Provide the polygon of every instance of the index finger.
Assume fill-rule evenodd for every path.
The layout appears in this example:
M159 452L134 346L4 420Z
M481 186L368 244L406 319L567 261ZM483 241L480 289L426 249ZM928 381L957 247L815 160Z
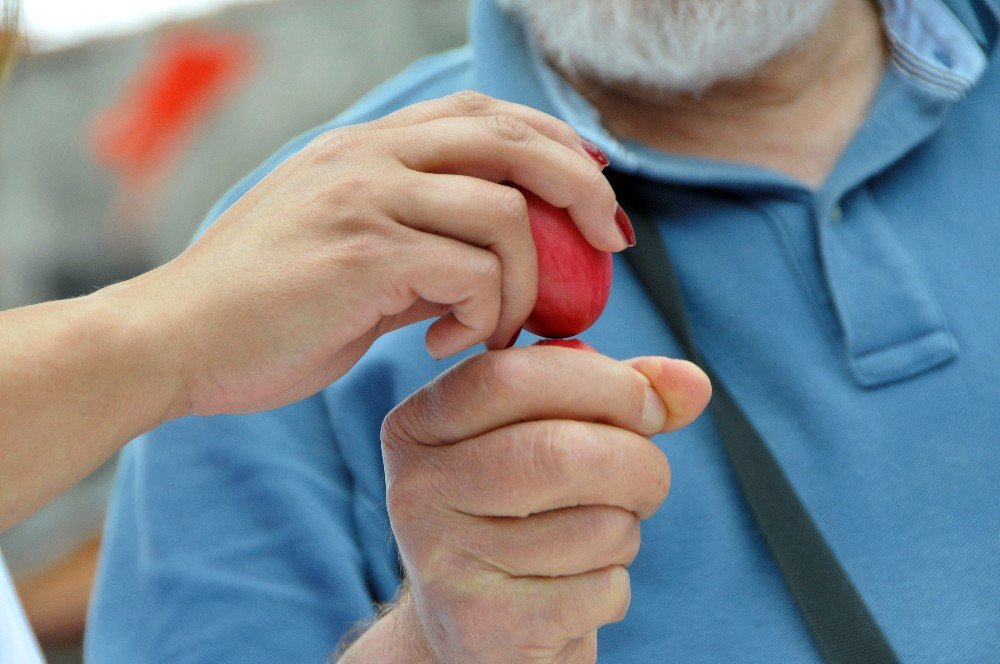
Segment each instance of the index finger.
M589 141L585 142L569 124L553 116L528 106L494 98L476 91L466 90L448 96L411 105L377 120L367 123L368 127L379 129L397 128L453 116L485 117L499 115L508 115L519 118L541 134L568 147L589 162L596 162L603 168L609 165L607 157Z

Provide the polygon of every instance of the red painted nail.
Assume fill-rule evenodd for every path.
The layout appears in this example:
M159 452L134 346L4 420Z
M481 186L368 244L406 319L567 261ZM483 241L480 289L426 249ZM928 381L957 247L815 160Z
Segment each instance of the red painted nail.
M598 146L588 139L580 136L581 143L584 149L602 169L607 168L610 164L610 160L603 151Z
M630 248L636 245L636 237L633 227L629 218L621 206L617 205L615 213L615 222L627 243Z

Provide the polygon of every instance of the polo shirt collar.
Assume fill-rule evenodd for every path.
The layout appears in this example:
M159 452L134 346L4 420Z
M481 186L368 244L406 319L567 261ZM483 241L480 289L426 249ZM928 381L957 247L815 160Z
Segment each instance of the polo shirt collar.
M954 12L940 0L880 0L883 10L883 24L892 48L892 64L902 73L933 92L950 99L961 99L972 89L981 77L987 66L987 57L982 47L973 34L984 34L983 26L976 21L974 31L961 22Z

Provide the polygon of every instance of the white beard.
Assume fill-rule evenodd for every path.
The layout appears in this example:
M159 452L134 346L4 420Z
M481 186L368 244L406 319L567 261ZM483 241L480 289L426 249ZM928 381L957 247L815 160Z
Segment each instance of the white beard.
M720 80L742 78L799 43L816 30L836 0L494 0L501 8L514 12L527 25L544 53L562 70L572 75L592 77L605 83L634 83L667 93L701 92Z

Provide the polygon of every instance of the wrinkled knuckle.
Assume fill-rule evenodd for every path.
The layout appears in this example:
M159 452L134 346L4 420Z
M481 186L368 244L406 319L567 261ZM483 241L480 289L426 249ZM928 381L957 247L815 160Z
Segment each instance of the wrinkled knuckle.
M460 115L473 115L480 114L492 108L495 103L494 99L480 92L473 90L464 90L451 95L450 100L455 106Z
M384 449L396 456L409 451L411 447L420 443L419 437L423 420L423 409L419 392L394 408L383 420L380 432L381 439Z
M523 143L528 141L533 135L533 131L529 125L521 119L511 115L502 114L489 117L488 121L490 129L494 135L502 141L516 143Z
M494 203L495 207L502 217L510 220L514 223L522 222L526 222L528 218L528 205L524 194L520 191L512 187L505 186L495 187Z
M405 434L405 429L404 425L405 417L401 412L409 402L404 402L389 412L383 420L380 429L380 438L383 446L393 450L397 449Z

